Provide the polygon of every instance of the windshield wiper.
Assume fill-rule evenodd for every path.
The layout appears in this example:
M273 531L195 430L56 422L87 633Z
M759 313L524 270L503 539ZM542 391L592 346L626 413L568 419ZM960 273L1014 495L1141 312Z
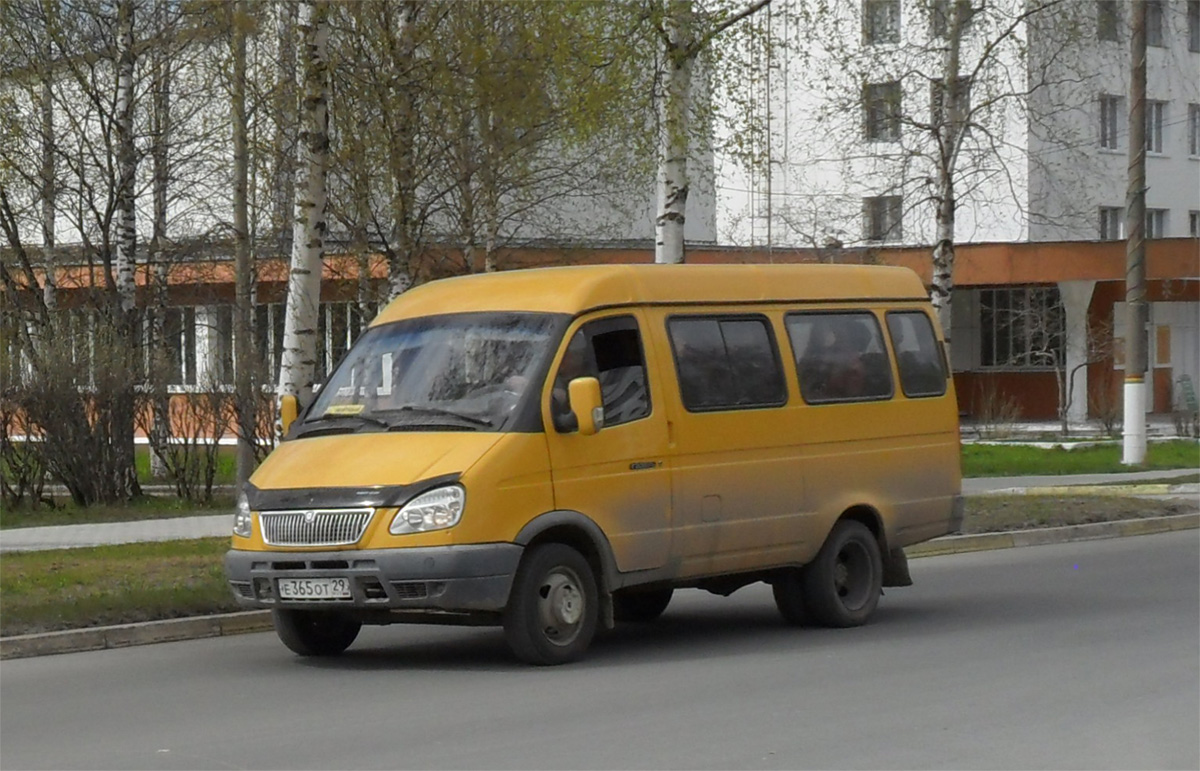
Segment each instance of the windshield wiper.
M454 418L477 426L490 428L494 423L490 420L471 415L433 406L404 405L387 411L390 412L417 413ZM402 428L404 427L390 424L389 428Z
M357 414L334 414L326 413L319 416L306 419L300 426L301 433L305 433L305 427L315 423L340 420L355 420L361 423L365 423L378 426L387 429L391 428L392 424L383 420L369 415Z

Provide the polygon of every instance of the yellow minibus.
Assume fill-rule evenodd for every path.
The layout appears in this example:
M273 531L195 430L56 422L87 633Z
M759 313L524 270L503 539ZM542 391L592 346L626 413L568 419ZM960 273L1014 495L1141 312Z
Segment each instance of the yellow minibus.
M611 265L520 270L433 281L404 293L377 316L306 406L285 402L286 435L240 494L225 572L239 605L271 610L279 638L300 656L335 655L350 647L363 624L434 623L500 625L515 656L533 664L560 664L582 656L599 627L653 620L665 611L675 589L691 586L724 595L753 582L768 582L785 622L843 627L864 624L874 612L884 587L910 584L903 547L956 531L961 523L958 411L942 341L924 287L911 270L876 266L790 265Z

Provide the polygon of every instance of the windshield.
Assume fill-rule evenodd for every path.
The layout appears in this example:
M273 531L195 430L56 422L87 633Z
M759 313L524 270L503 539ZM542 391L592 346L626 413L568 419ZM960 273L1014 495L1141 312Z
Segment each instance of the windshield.
M559 326L555 315L530 313L472 313L409 319L371 328L361 336L318 395L303 424L304 433L317 427L333 429L337 423L350 424L345 430L500 430L529 391L537 386Z

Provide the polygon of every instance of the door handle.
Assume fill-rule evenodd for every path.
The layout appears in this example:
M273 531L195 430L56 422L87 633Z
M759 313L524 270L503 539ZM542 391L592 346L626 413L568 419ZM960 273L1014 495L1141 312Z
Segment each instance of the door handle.
M662 461L640 461L636 462L629 463L629 469L634 471L639 470L645 470L657 468L662 465Z

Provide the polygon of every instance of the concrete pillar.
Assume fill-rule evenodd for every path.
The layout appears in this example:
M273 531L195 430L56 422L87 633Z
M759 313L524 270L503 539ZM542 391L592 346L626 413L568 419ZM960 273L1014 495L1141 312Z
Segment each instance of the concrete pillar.
M1058 282L1058 286L1065 313L1066 372L1068 379L1073 370L1078 367L1072 388L1068 417L1071 422L1084 422L1087 418L1088 385L1087 372L1086 362L1088 357L1088 310L1096 283L1093 279Z

